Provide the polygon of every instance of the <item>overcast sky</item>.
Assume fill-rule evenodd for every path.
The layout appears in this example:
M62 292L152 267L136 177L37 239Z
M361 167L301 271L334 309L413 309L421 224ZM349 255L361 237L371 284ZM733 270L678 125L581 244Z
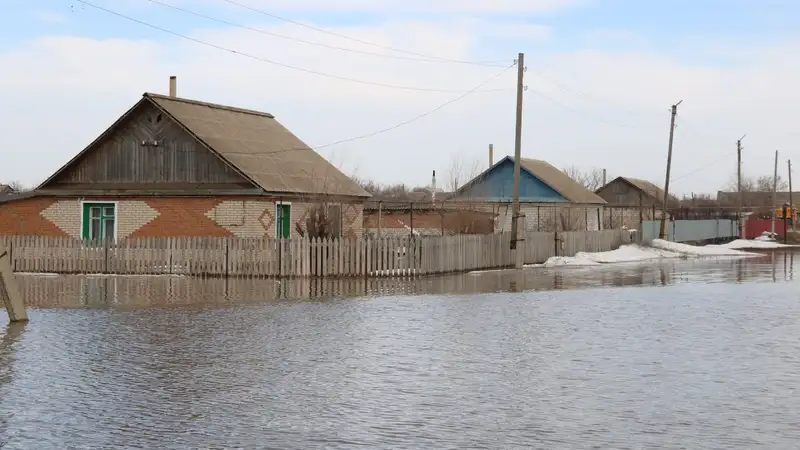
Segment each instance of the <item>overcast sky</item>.
M173 10L146 0L88 0L95 4L151 24L221 47L263 59L259 60L201 44L121 18L73 0L0 0L0 67L3 73L0 94L0 180L37 184L82 149L146 92L167 93L169 75L177 75L179 96L267 111L312 147L386 129L447 103L501 72L522 51L526 56L523 156L546 160L559 167L606 168L609 176L634 176L663 185L671 104L680 101L673 160L673 192L714 192L726 185L736 168L735 143L745 133L744 172L751 175L771 174L775 149L781 152L779 171L786 176L786 159L795 157L800 166L800 92L800 38L796 31L800 2L785 0L675 0L670 2L609 0L235 0L241 4L376 45L368 45L303 27L219 0L157 0L214 18L257 29L262 33ZM453 158L488 165L488 144L495 144L495 160L514 151L515 68L510 68L476 91L418 120L384 133L318 150L347 172L383 183L427 184L434 169L445 179ZM420 61L414 53L450 60L492 63L487 65ZM264 59L301 68L308 72L268 63ZM297 42L275 34L328 46ZM418 88L412 90L378 85Z

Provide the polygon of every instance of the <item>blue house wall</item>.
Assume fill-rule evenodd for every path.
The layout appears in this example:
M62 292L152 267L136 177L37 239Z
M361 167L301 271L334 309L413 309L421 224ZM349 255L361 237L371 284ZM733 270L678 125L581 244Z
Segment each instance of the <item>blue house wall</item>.
M513 200L513 182L514 164L511 159L507 158L487 172L479 179L463 189L457 196L463 198L473 198L488 201L504 202ZM520 173L520 202L551 203L569 203L566 198L524 169Z

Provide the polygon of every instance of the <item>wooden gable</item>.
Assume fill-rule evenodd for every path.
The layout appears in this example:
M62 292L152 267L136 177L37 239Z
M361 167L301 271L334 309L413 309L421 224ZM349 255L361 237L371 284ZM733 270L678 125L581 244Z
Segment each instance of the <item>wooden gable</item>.
M471 199L496 202L509 202L513 200L513 183L514 163L511 158L506 157L489 169L460 188L457 193L457 197L464 199ZM524 202L563 203L569 202L564 196L523 167L520 173L520 201Z
M141 100L96 140L41 185L39 189L148 190L236 189L250 189L257 187L236 169L215 154L149 100L145 98Z

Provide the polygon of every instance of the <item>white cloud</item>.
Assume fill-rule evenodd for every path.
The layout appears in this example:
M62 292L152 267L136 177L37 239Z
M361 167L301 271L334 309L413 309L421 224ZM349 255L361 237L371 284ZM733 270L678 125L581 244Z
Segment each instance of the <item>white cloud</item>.
M747 173L770 173L774 148L792 149L796 106L800 97L794 83L800 73L800 65L781 55L797 47L786 43L779 48L748 49L747 64L719 67L690 65L663 55L641 53L611 53L593 49L565 53L536 51L528 53L523 144L525 156L546 159L558 166L607 167L610 176L626 174L663 182L670 104L684 99L679 111L687 126L677 130L673 172L676 177L711 161L730 149L731 159L672 184L679 191L714 191L726 182L735 168L734 141L747 131L745 161ZM154 40L96 40L78 37L52 36L24 44L0 56L0 67L11 67L0 88L5 107L0 110L0 133L7 138L0 150L0 180L18 179L31 184L42 180L92 140L145 91L166 92L168 75L178 75L178 95L269 111L309 144L317 145L386 128L432 108L460 94L389 89L327 78L283 68L163 35L154 35ZM427 183L432 169L444 172L453 153L485 162L487 144L495 144L497 158L513 151L515 70L510 70L488 88L506 88L501 92L479 92L412 124L377 136L324 149L322 153L363 175L385 182ZM216 44L280 62L345 77L398 85L467 90L496 73L500 69L454 64L421 63L352 54L269 38L241 30L199 30L193 35ZM397 23L337 31L357 38L427 54L446 55L454 59L488 59L474 49L492 45L504 24L469 20L433 23ZM269 30L334 45L350 45L333 37L286 26ZM518 49L498 49L492 59L513 59ZM563 86L591 94L590 98L564 90ZM540 71L558 85L536 76ZM375 53L383 50L372 47L358 47ZM623 124L632 128L613 126L603 121Z

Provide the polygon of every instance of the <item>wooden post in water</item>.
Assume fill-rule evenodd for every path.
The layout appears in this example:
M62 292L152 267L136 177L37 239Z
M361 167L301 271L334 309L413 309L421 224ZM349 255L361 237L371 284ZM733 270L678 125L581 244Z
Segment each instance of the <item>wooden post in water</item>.
M20 293L12 270L10 254L2 240L0 240L0 296L3 300L5 308L11 322L27 321L28 319Z
M511 238L517 241L516 249L512 253L514 256L514 267L519 269L524 267L525 251L526 242L525 235L525 215L519 213L517 220L518 225L516 231L516 235Z

